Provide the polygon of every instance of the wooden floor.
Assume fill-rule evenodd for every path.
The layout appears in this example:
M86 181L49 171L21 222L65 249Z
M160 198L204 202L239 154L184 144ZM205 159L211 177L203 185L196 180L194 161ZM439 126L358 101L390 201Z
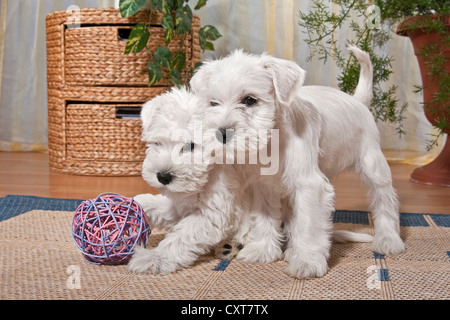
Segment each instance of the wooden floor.
M48 164L48 153L18 153L0 152L0 198L9 195L30 195L56 198L89 199L94 197L103 192L114 192L130 197L141 193L156 192L145 183L141 177L93 177L58 174L50 172ZM409 177L415 166L401 165L391 165L394 185L398 192L401 203L401 212L420 213L450 213L450 188L428 186L410 182ZM369 205L366 196L367 189L360 181L359 177L351 173L345 173L332 182L336 190L336 209L359 210L367 210Z

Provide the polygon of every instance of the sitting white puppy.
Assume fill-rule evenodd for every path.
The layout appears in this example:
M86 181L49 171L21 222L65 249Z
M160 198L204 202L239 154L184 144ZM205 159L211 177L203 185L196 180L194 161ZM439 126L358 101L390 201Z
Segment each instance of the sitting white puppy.
M325 275L328 269L327 261L330 251L332 231L331 215L333 211L334 191L329 181L344 170L352 169L361 174L363 180L369 187L375 232L372 250L384 254L397 254L404 251L404 244L399 235L399 220L398 203L389 167L380 148L378 129L367 105L372 99L372 66L368 55L355 47L351 49L363 66L360 78L354 97L330 87L314 86L302 87L306 72L293 62L279 59L267 55L255 56L238 51L220 60L206 62L197 72L190 82L193 92L211 106L203 117L209 128L216 128L217 144L223 144L224 151L234 159L237 153L254 154L266 149L272 135L266 135L261 139L261 132L274 131L278 134L279 144L271 152L279 152L279 170L275 174L262 176L249 165L241 165L245 174L257 182L254 193L264 202L258 214L253 215L255 223L246 236L250 241L239 254L244 260L258 262L276 260L280 254L279 246L283 222L288 243L283 257L290 263L285 271L288 275L299 278L320 277ZM273 199L284 198L282 209Z
M144 179L162 193L158 195L145 194L136 196L135 200L140 203L149 219L149 224L154 228L166 228L170 231L156 248L149 250L139 247L135 247L135 253L129 263L129 270L136 272L169 273L190 265L201 255L207 253L220 242L234 234L242 216L240 209L246 210L241 192L235 192L244 184L234 166L225 166L215 169L202 150L202 128L194 128L202 123L195 120L200 113L196 111L201 107L197 99L185 89L171 91L155 98L145 104L141 114L143 125L143 139L148 144L142 172ZM200 130L196 136L195 130ZM236 201L241 206L236 206Z

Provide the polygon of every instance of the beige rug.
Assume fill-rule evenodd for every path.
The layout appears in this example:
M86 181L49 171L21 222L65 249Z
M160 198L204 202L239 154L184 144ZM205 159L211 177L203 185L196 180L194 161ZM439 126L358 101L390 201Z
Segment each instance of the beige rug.
M167 275L133 274L128 271L126 265L114 266L94 265L86 262L76 247L71 235L70 228L73 212L34 210L0 222L0 299L184 299L188 300L205 299L250 299L254 300L293 299L450 299L450 270L449 266L450 240L449 216L407 214L403 220L401 232L408 248L404 254L388 258L372 252L369 244L334 244L332 248L329 273L321 279L300 280L287 277L282 271L287 263L283 261L263 265L244 263L233 259L229 264L211 256L204 256L192 267ZM369 217L369 224L335 223L335 228L372 233L372 223ZM148 246L155 246L163 237L164 233L153 231Z

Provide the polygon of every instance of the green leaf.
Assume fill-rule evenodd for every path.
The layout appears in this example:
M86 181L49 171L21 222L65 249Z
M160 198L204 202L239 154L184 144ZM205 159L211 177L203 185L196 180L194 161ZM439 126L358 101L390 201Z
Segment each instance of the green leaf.
M208 50L213 50L214 52L214 44L206 40L210 40L212 41L216 40L222 36L214 26L208 25L203 27L199 30L199 38L200 46L203 51Z
M198 10L204 6L206 5L207 1L208 0L199 0L197 4L194 9L197 10Z
M150 36L150 34L148 30L144 24L138 24L133 28L131 32L125 48L125 53L137 53L143 50L146 46Z
M165 32L164 37L164 41L167 46L173 38L174 36L174 30L172 29L166 29Z
M190 31L191 30L192 16L192 12L189 6L185 6L185 7L177 9L176 14L176 31L178 35L184 34Z
M176 69L177 70L180 72L182 71L185 65L186 61L186 55L184 52L178 51L173 58L172 63L172 70Z
M153 0L153 3L157 9L161 11L165 14L170 14L174 9L174 0Z
M158 82L162 79L162 73L161 68L159 64L152 61L150 61L148 62L149 82L149 86L150 86Z
M222 36L219 32L214 26L210 25L207 25L203 27L202 26L201 31L202 29L205 35L205 38L212 41L216 40Z
M204 51L206 46L206 35L202 27L199 31L199 43L202 50Z
M165 14L161 21L162 26L166 29L172 29L174 28L174 24L173 19L171 14Z
M175 10L179 8L183 7L183 6L185 2L189 2L189 0L175 0L175 5L174 10Z
M171 14L166 14L162 19L161 23L163 27L165 30L164 40L166 45L169 44L172 39L174 35L174 24L173 19Z
M154 54L155 59L158 64L165 68L170 70L172 65L172 58L170 50L168 48L160 46L161 47L158 47Z
M215 49L214 44L211 42L207 41L205 45L204 51L205 50L209 50L214 51Z
M126 17L131 16L138 12L145 4L147 0L120 0L119 5L119 7L122 17Z
M171 79L175 86L180 87L181 85L181 76L180 72L176 69L173 69L171 73Z

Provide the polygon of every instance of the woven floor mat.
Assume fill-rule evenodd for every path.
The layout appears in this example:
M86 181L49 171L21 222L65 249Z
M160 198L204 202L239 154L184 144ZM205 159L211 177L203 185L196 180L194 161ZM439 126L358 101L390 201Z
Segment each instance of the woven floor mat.
M330 271L325 277L319 279L301 280L288 277L281 271L287 266L284 261L268 264L253 264L236 261L220 260L210 256L201 257L193 266L168 275L133 274L128 271L126 265L115 266L95 265L85 262L71 237L70 226L73 212L34 210L0 222L0 244L2 252L0 256L0 299L185 299L189 300L202 299L268 299L449 299L450 215L436 215L402 214L401 234L408 248L404 254L396 256L385 256L372 252L368 243L333 244L329 261ZM369 224L334 222L335 229L372 233L372 223L366 213ZM155 246L165 235L161 232L153 231L148 246Z

